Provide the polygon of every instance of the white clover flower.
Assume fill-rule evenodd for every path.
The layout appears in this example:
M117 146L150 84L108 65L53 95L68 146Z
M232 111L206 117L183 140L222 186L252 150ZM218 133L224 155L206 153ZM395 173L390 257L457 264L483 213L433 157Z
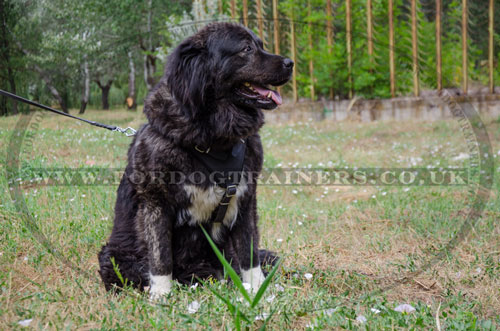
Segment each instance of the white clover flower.
M416 311L416 309L412 306L408 304L402 304L398 306L393 310L402 313L410 313Z
M363 324L364 323L368 322L367 321L366 317L362 315L360 315L356 317L356 321Z
M275 241L279 242L283 242L283 239L281 238L279 238Z
M284 287L279 284L275 284L275 287L277 291L282 292L284 291Z
M312 322L314 321L311 322L306 325L306 328L313 329L314 329L319 326L318 325L317 321Z
M28 327L32 321L34 319L24 319L26 320L22 320L18 322L19 325L23 327Z
M189 314L193 314L197 312L199 310L200 306L199 302L195 300L189 304L188 305L188 312Z
M334 313L338 311L339 307L335 307L337 308L330 308L326 310L325 309L325 314L329 316L330 316Z
M269 314L268 313L265 313L258 315L255 317L255 321L262 320L264 320L268 318L269 316Z
M304 276L307 280L311 280L313 277L314 276L310 273L306 273L305 275L304 273Z
M375 308L371 308L371 311L375 314L379 314L381 311Z
M271 303L276 297L275 295L272 295L266 298L267 303L268 302Z

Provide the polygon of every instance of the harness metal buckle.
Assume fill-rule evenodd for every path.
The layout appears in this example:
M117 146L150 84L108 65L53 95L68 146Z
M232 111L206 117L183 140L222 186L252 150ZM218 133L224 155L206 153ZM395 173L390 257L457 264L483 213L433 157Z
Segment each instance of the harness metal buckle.
M228 187L227 185L226 192L226 196L228 197L232 197L236 195L237 191L237 186L235 185L229 185Z

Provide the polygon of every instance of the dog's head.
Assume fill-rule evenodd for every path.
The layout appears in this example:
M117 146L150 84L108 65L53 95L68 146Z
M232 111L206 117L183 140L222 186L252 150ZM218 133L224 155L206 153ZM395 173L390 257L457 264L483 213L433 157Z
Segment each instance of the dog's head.
M289 59L265 51L261 40L250 30L242 26L229 23L216 23L208 26L182 42L169 57L166 69L166 79L172 96L192 113L200 110L205 111L215 110L218 103L232 104L241 110L250 109L273 109L282 104L281 95L270 87L283 85L290 79L294 63Z

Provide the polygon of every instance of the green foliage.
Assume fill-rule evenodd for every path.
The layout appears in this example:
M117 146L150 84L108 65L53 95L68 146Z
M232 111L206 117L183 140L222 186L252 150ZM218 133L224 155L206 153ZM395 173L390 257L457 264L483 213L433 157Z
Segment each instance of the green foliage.
M331 87L340 98L346 98L349 91L348 80L346 22L346 0L332 0L334 32L334 44L330 54L327 46L325 1L311 0L288 0L279 2L282 16L295 21L298 61L297 66L300 97L308 97L310 87L309 59L314 61L314 83L316 92L327 97ZM368 53L366 0L351 0L352 24L352 87L354 94L366 98L390 98L388 4L388 0L372 1L372 8L374 56L371 60ZM442 65L443 87L459 87L462 81L461 20L462 11L461 0L443 0L442 34ZM394 14L396 89L396 95L410 95L413 89L411 24L410 1L394 0ZM417 2L418 39L418 66L421 89L433 89L437 88L436 61L436 45L434 1L422 0ZM487 45L487 29L478 31L473 30L478 18L469 18L469 79L476 82L486 84L488 80L488 72L485 64ZM291 56L289 40L289 23L285 19L281 24L281 29L286 38L282 38L281 48L287 56ZM487 21L487 4L481 8L482 21ZM496 25L496 48L499 43L500 29ZM308 40L309 33L313 38L313 48L309 49ZM478 11L478 5L470 4L469 12ZM309 1L313 9L312 15L307 14ZM309 21L313 23L312 30L308 25ZM495 71L495 77L500 76Z
M48 104L54 103L46 83L33 68L39 66L70 107L78 107L83 86L83 64L87 60L92 80L113 81L110 97L111 105L122 105L128 92L128 52L132 52L136 70L137 95L140 103L147 92L143 69L146 55L154 60L154 80L159 79L166 56L177 43L206 23L215 20L227 21L230 16L230 4L228 0L218 1L177 1L151 0L138 2L133 0L48 0L44 1L0 0L0 84L0 88L16 92ZM390 98L389 56L388 0L372 1L374 55L371 59L368 53L366 0L352 0L352 86L349 86L347 59L346 16L346 0L332 0L333 46L329 49L326 36L326 0L279 0L280 53L290 57L290 20L295 22L297 58L297 76L299 96L309 98L312 83L318 97L329 97L331 88L338 98L347 98L351 88L355 95L366 98ZM459 87L462 83L461 14L462 0L443 0L442 31L442 67L443 87ZM488 83L488 0L469 1L468 46L469 61L468 74L472 85ZM396 69L396 94L402 96L412 94L413 84L410 0L394 0L395 65ZM418 31L418 69L421 89L433 89L437 87L436 63L435 0L417 0ZM273 19L271 2L262 1L264 20L264 41L267 49L273 52ZM499 59L500 47L500 24L494 24L495 81L500 81ZM249 27L257 33L256 0L248 0ZM90 101L91 106L101 106L101 90L92 82ZM11 102L0 96L0 115L16 112ZM239 21L243 10L241 1L236 1ZM495 23L500 16L500 6L495 6ZM309 70L309 60L313 61L313 83ZM283 88L285 94L291 94L291 83ZM218 12L222 3L223 13ZM312 48L308 43L312 37ZM27 51L21 51L19 44Z

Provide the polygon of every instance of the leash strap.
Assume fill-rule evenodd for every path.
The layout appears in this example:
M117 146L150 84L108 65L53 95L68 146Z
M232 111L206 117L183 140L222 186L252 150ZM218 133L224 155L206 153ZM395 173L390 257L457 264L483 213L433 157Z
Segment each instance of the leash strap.
M224 219L228 209L232 197L236 195L237 191L237 187L243 175L243 167L246 150L246 144L244 140L234 145L230 151L226 152L217 151L211 148L203 149L197 146L195 148L194 155L200 162L204 164L207 169L215 174L220 174L215 179L215 184L221 187L225 190L220 202L216 209L212 214L211 219L212 223L221 223Z
M44 105L38 103L24 98L6 91L0 89L0 95L2 95L22 102L31 105L51 112L78 120L82 121L91 125L110 130L119 132L124 134L127 136L133 136L136 134L136 130L130 127L124 129L120 127L101 123L89 120L82 118L66 113L60 111Z

